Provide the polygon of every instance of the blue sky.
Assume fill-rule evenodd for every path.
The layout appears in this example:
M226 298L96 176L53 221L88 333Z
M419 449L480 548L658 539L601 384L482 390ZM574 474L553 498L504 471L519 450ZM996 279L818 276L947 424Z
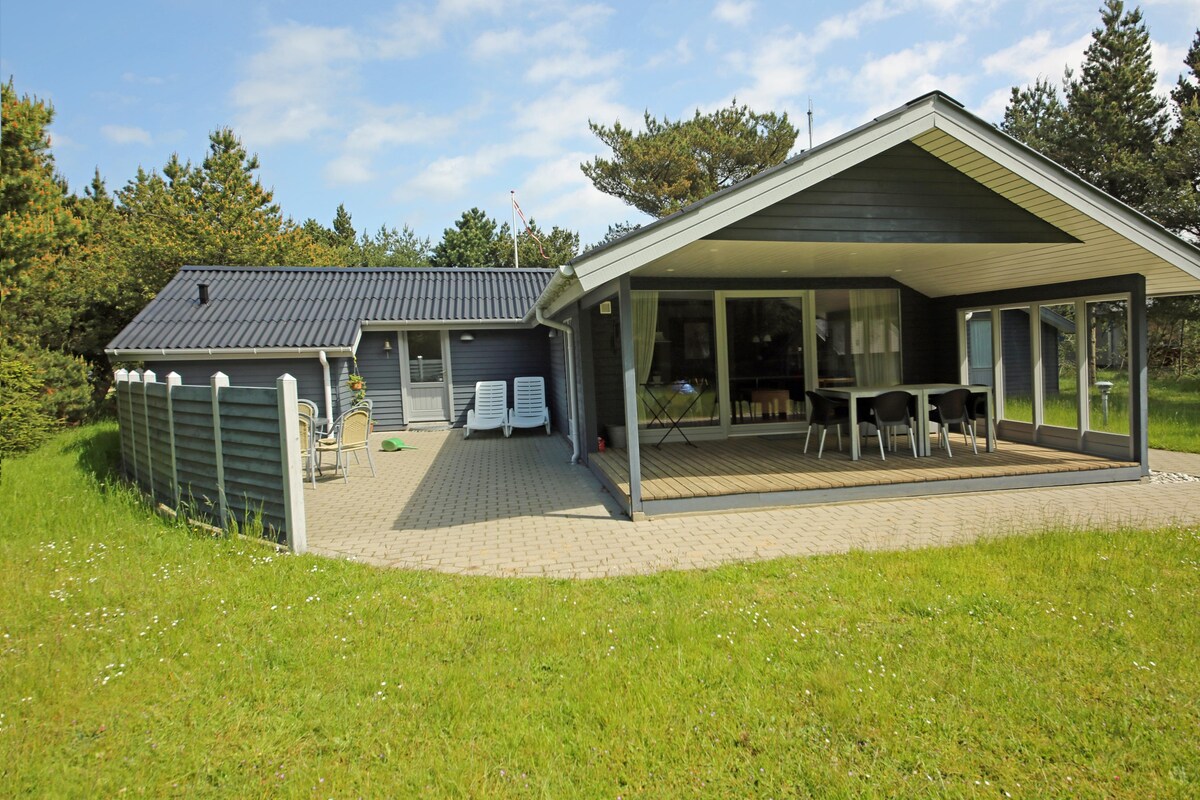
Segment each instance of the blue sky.
M815 143L827 140L933 88L946 92L989 121L999 121L1010 89L1043 75L1058 80L1066 66L1080 64L1101 0L873 0L839 3L732 0L570 3L551 0L430 0L423 2L236 2L180 0L111 3L41 1L0 5L0 73L13 77L18 91L52 100L58 115L51 131L59 169L79 192L98 166L112 190L127 182L139 166L160 169L172 151L198 162L211 130L229 124L262 160L261 177L289 216L330 222L339 202L345 203L358 230L406 224L436 241L463 211L476 205L502 221L509 218L509 189L516 189L522 208L545 228L557 225L580 231L585 245L601 238L610 223L643 219L639 212L592 189L578 165L603 152L587 121L638 123L644 110L674 118L727 104L734 97L758 110L788 111L802 132L796 150L806 146L805 113L810 97L815 108ZM1151 0L1142 3L1163 91L1174 83L1200 17L1200 0Z

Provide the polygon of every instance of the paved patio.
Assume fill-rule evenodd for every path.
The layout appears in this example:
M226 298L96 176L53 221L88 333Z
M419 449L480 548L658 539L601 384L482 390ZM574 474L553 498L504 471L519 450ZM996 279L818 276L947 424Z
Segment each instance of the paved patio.
M372 438L378 477L372 478L366 463L351 467L349 485L328 476L304 487L310 551L382 566L500 576L597 577L708 567L733 561L878 549L901 549L968 542L982 536L1035 531L1049 526L1200 524L1200 484L1183 476L1200 476L1200 456L1152 451L1151 468L1171 474L1153 481L883 500L790 508L661 517L631 523L585 467L568 465L569 447L563 438L519 430L508 440L495 433L477 433L467 440L456 430L375 434ZM380 453L379 441L394 434L420 449Z

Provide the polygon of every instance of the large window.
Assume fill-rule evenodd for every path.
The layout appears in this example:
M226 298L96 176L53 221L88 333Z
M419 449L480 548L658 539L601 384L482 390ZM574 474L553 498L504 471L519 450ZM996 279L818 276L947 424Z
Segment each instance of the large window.
M660 424L666 414L680 418L681 424L716 424L716 346L712 294L708 292L635 291L631 293L636 374L640 397L639 407L640 423Z
M1086 347L1089 385L1088 398L1088 426L1089 430L1129 435L1130 431L1130 395L1128 339L1128 303L1124 300L1087 302L1087 318Z
M870 289L866 290L820 290L815 292L815 319L818 374L818 386L856 385L863 386L889 386L901 383L901 345L899 292L891 289Z
M1074 303L1040 306L1040 336L1042 379L1041 424L1067 428L1078 428L1079 413L1077 337L1076 326L1076 307Z
M799 420L805 417L804 332L804 300L802 296L759 298L727 298L725 306L732 424L744 424L758 422Z
M1134 454L1130 440L1133 375L1129 347L1130 297L1120 296L1078 297L1015 306L960 310L963 377L972 383L995 385L1000 406L1001 436L1126 459Z
M1033 385L1030 307L1004 309L1000 312L1001 324L1001 352L1003 367L1003 419L1014 421L1033 423Z

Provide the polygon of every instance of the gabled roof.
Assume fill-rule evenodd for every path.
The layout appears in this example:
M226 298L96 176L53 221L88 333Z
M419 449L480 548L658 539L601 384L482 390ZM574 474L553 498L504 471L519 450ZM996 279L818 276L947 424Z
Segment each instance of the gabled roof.
M168 352L215 350L313 352L320 350L347 351L355 346L363 323L451 325L516 324L524 322L533 304L555 271L545 269L266 268L186 266L163 289L107 347L109 354L130 358ZM207 286L208 303L201 304L199 285Z
M1133 273L1145 275L1149 295L1200 292L1200 249L975 116L946 95L933 91L862 126L604 246L585 252L571 263L578 282L540 303L552 313L577 297L626 274L642 277L772 278L837 277L890 277L932 297L1005 289ZM861 236L855 242L835 236L754 236L755 219L792 215L807 225L820 223L805 193L880 157L918 150L965 177L1002 203L1060 232L1062 236L965 237L958 242ZM1018 219L1011 212L993 211L993 235L996 219Z

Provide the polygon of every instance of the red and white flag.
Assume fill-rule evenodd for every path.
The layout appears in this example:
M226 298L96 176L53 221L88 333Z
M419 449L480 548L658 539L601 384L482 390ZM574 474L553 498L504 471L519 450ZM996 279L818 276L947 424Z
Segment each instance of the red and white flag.
M510 192L514 214L519 216L524 226L526 233L537 243L539 251L543 259L549 260L549 256L545 254L542 240L534 233L516 199L514 190ZM516 231L514 230L514 255L516 244ZM514 220L514 227L515 229L515 218Z

